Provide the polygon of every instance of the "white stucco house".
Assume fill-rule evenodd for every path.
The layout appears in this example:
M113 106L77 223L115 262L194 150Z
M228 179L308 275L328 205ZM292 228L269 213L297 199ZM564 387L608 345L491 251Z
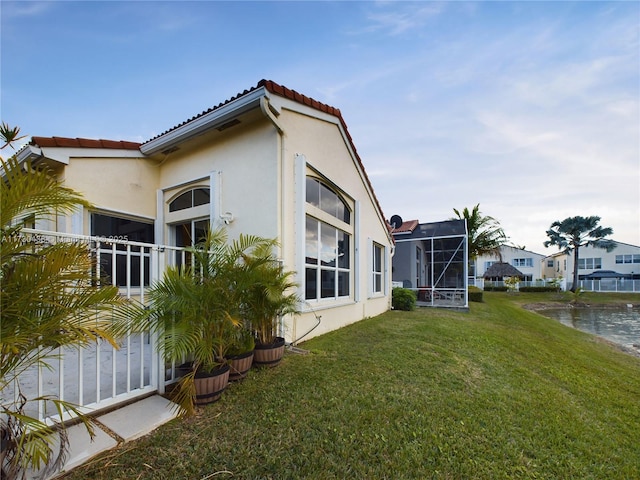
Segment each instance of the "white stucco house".
M624 291L640 291L640 246L614 241L616 248L609 252L605 250L588 246L579 248L578 271L578 280L581 287L589 290ZM569 289L573 280L574 257L572 253L557 252L544 258L543 263L543 278L563 278Z
M500 249L500 255L482 255L477 257L474 262L474 277L475 285L481 288L483 287L483 278L488 269L494 264L501 262L509 264L522 273L523 277L522 285L532 285L537 280L543 279L542 264L545 255L511 246L504 245Z
M301 315L283 317L281 334L291 345L383 312L391 308L391 275L392 235L340 110L270 81L261 80L257 85L173 127L144 143L53 137L34 137L17 155L19 161L46 164L64 185L82 193L93 207L36 223L26 216L23 232L39 242L72 241L87 242L95 256L95 278L117 285L123 295L145 302L145 289L162 276L165 266L186 261L183 247L195 244L208 228L226 228L230 240L247 233L278 240L277 254L285 270L295 272ZM100 411L157 392L177 380L176 365L166 365L153 335L133 334L121 341L119 350L102 341L86 349L60 352L60 364L50 371L38 371L23 377L22 386L26 396L54 395L91 411Z
M278 254L287 269L296 271L303 315L285 320L284 333L286 340L293 341L306 334L305 339L385 311L390 307L390 260L392 239L380 206L340 111L272 81L262 80L254 87L169 129L165 132L141 144L132 142L51 137L33 137L31 143L19 152L20 159L48 163L67 186L81 192L95 207L58 220L56 224L36 225L40 229L124 239L173 246L192 245L209 226L227 228L230 239L242 233L276 238L280 244Z

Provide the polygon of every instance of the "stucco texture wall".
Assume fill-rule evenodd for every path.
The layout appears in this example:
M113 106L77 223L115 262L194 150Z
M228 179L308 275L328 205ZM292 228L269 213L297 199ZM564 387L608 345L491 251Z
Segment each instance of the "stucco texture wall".
M85 198L98 208L148 218L155 218L156 214L155 193L158 185L159 169L152 160L143 158L97 158L85 157L83 158L71 158L64 172L64 182L66 186L82 193Z

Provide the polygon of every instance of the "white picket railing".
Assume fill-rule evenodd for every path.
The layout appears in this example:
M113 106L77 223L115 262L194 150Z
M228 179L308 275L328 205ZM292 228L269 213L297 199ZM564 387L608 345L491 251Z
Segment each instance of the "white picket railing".
M20 374L15 382L0 392L0 401L15 400L21 395L29 399L48 396L67 401L79 406L82 411L89 412L111 407L156 391L164 393L165 386L176 381L175 365L166 365L156 346L158 340L148 333L137 333L118 339L119 349L100 339L86 348L68 347L52 352L48 361L50 368L32 368ZM162 276L166 266L185 262L187 253L181 248L121 240L112 238L93 237L28 229L22 229L25 241L47 244L62 242L80 242L87 245L95 259L95 270L93 274L97 282L106 282L118 286L121 294L127 298L144 303L146 289ZM47 401L27 403L26 412L41 419L57 416Z
M587 291L602 292L640 292L640 280L627 279L621 278L609 278L611 279L589 280L579 280L578 284L580 288Z

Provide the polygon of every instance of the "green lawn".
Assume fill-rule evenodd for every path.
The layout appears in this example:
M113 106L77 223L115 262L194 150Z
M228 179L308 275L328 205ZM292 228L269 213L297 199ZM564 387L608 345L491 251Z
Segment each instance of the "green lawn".
M408 312L393 311L311 340L300 346L311 351L306 355L288 354L278 368L251 372L247 379L230 387L220 401L200 410L196 418L172 421L145 438L124 445L71 472L65 479L385 479L502 479L513 478L558 479L640 479L640 358L621 352L601 341L522 308L521 304L561 300L554 294L523 294L485 293L485 303L472 303L469 314L432 308ZM600 296L596 303L615 301L640 304L640 296Z

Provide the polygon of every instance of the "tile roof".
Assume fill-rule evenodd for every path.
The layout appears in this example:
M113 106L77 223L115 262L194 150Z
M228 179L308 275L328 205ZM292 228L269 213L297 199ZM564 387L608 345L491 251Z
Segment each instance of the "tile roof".
M264 87L268 91L276 95L293 100L297 102L338 117L346 128L339 109L333 107L313 99L296 91L280 85L270 80L261 79L256 86L246 89L242 92L204 111L152 138L142 144L145 144L194 121L254 91Z
M377 208L384 219L383 211L376 196L371 183L340 110L295 91L270 80L261 79L256 86L244 91L229 99L173 127L159 135L148 140L142 144L128 141L96 140L77 138L53 137L32 137L31 144L43 147L75 147L125 149L138 150L143 145L224 106L241 97L261 88L265 88L270 93L284 97L323 112L337 117L340 123L372 194Z
M73 138L59 137L41 137L33 136L29 144L40 147L66 147L97 148L116 149L139 150L141 144L136 142L124 141L118 141L98 139Z
M403 222L401 226L393 230L392 233L396 234L403 233L408 233L413 231L418 226L419 222L417 219L416 220L412 220Z
M458 237L466 235L466 231L465 220L460 220L456 219L437 222L424 223L420 223L416 220L405 222L397 229L392 232L394 235L398 235L398 239L406 240L411 239L419 239L441 237Z
M373 188L346 124L339 109L326 104L281 85L273 81L263 79L258 82L256 86L242 92L195 116L144 142L143 145L202 117L232 102L261 88L264 88L271 93L294 101L331 115L337 117L340 123L367 183L372 193L377 208L384 219L383 212Z

